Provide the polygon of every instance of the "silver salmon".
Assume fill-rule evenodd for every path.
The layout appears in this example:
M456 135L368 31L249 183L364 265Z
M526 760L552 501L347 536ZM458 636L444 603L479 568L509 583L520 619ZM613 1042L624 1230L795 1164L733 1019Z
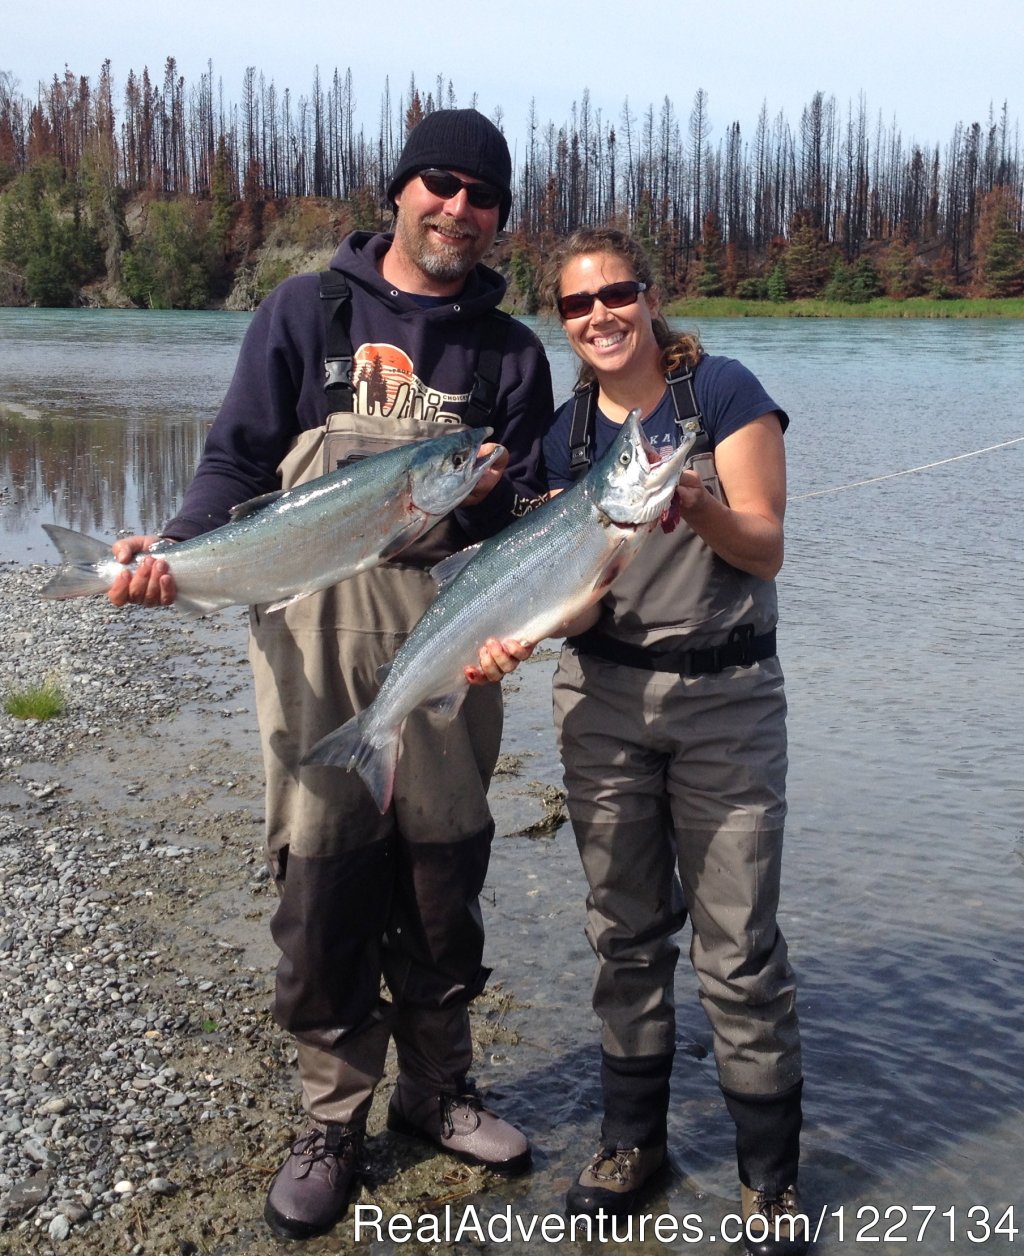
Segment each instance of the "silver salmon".
M392 661L372 705L311 747L302 762L309 765L330 765L357 770L383 814L391 800L403 723L412 710L424 703L454 718L468 689L464 668L477 663L480 648L488 638L514 638L534 643L560 633L568 622L601 598L669 508L694 436L660 461L642 433L638 411L632 411L607 453L582 480L479 546L460 552L433 568L441 590Z
M500 446L485 458L479 455L480 446L491 434L491 428L465 429L378 453L291 489L269 493L235 507L229 523L192 539L176 543L157 542L147 553L165 559L177 587L176 607L192 619L232 605L268 604L273 611L388 560L407 547L464 500L502 451ZM43 598L59 599L104 593L126 566L114 560L109 544L55 524L42 525L58 549L64 564L40 591Z

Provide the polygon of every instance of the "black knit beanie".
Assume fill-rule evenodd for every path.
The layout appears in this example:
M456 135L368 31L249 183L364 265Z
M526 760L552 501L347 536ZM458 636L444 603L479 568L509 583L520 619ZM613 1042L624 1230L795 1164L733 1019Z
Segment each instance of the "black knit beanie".
M503 229L511 210L511 159L508 146L501 132L484 115L473 109L449 109L428 113L409 135L387 190L387 197L394 210L394 197L409 179L422 170L434 167L465 173L486 182L501 190L498 227Z

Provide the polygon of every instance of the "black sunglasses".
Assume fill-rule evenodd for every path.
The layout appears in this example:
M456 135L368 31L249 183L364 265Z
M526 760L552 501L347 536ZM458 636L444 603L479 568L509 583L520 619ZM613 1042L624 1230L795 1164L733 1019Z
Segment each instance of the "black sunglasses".
M460 191L465 190L469 204L476 209L490 209L498 206L502 198L502 190L483 182L466 182L450 172L434 168L419 171L419 176L427 190L433 195L447 201L458 195Z
M647 289L647 284L636 280L613 282L603 286L593 293L585 292L572 293L558 298L557 307L560 317L564 320L576 319L591 313L597 299L608 309L616 309L626 307L636 303L639 294Z

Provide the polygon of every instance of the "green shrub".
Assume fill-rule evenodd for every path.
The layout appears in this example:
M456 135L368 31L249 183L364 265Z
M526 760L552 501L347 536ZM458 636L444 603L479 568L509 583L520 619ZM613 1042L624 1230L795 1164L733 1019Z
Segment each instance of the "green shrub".
M57 717L64 711L66 704L65 696L56 681L50 680L17 690L13 690L5 695L3 704L5 712L14 718L44 720Z
M768 300L774 302L784 302L788 300L789 294L786 279L785 267L780 259L776 264L766 280L766 290Z
M768 280L762 277L749 277L737 283L736 296L741 299L746 300L764 301L769 299Z
M871 300L882 293L883 287L878 271L870 259L862 257L852 264L847 264L837 257L834 262L830 279L822 295L826 301L860 304Z

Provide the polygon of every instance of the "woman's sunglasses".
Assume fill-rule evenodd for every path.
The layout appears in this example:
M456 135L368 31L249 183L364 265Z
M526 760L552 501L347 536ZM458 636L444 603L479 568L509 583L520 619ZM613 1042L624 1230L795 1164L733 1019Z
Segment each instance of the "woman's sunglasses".
M572 293L558 298L557 307L560 317L564 320L576 319L590 314L597 299L608 309L616 309L626 307L636 303L639 294L647 289L647 285L641 281L632 280L612 283L603 286L593 293L585 292Z
M429 192L433 195L447 201L458 195L460 191L465 190L469 204L476 209L490 209L498 206L502 198L501 190L483 182L466 182L448 171L432 168L418 172L421 180Z

